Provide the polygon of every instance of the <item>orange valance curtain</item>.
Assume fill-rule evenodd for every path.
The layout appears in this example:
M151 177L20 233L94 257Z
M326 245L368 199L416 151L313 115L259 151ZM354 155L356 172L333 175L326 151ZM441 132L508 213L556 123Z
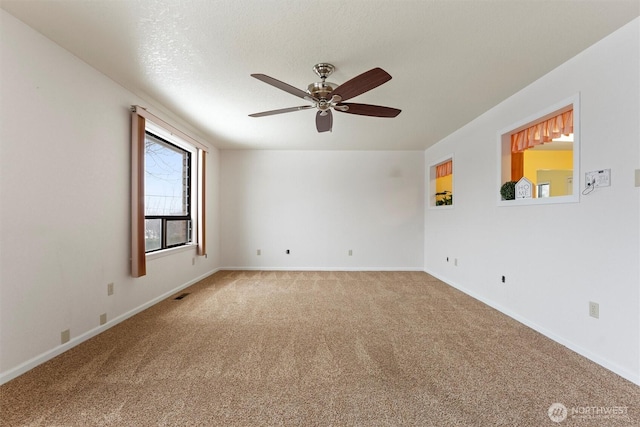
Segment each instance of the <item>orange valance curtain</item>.
M440 178L452 174L452 160L450 160L444 163L443 163L436 166L436 178Z
M573 108L556 116L538 123L530 127L511 135L511 153L517 153L522 152L537 145L543 144L561 136L573 133Z

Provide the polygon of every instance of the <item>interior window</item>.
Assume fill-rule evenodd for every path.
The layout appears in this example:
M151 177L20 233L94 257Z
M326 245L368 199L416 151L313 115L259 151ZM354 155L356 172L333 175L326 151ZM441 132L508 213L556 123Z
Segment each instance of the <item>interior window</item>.
M528 120L500 134L501 172L499 195L501 204L515 202L522 204L572 202L578 200L579 146L577 136L577 98L571 102L542 113L533 120ZM517 197L525 193L516 191L519 185L531 186L532 191L526 193L526 197Z
M430 166L430 181L431 199L430 206L453 206L453 157L449 157Z

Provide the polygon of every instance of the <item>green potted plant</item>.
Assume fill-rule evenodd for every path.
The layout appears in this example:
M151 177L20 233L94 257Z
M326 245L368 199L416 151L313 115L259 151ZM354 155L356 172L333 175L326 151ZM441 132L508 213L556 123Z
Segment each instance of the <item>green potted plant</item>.
M500 193L502 197L502 200L514 200L515 198L515 187L517 182L515 181L506 181L502 186L500 190Z
M448 205L452 205L453 200L452 199L452 194L449 190L444 190L444 191L436 193L435 192L436 200L436 206ZM442 198L437 198L440 197Z

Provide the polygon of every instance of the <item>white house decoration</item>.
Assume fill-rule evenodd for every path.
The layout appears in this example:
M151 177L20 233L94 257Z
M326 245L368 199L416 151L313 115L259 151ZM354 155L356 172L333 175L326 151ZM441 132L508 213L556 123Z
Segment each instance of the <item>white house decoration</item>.
M531 181L525 177L523 177L515 184L515 199L528 199L532 198L532 193L533 185Z

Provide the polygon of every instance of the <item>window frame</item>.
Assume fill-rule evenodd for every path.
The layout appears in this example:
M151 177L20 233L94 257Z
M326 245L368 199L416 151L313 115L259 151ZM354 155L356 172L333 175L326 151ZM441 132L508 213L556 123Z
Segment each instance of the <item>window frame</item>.
M580 126L580 94L578 93L544 109L500 130L497 134L497 171L496 202L498 207L549 204L576 203L580 201L580 147L581 143ZM499 190L506 180L506 176L510 177L511 165L511 135L524 129L536 123L552 117L568 107L573 108L573 158L572 195L524 199L502 200Z
M130 108L131 116L131 243L130 250L131 276L135 278L145 276L147 272L147 260L166 256L195 248L195 255L207 257L206 238L206 172L207 154L210 148L149 112L143 107L133 104ZM192 243L147 253L145 246L145 190L144 186L145 176L145 140L147 130L173 143L194 153L192 157L192 197L191 201L192 231Z
M161 220L161 239L160 248L157 249L147 250L145 244L145 254L150 254L178 247L191 245L194 240L194 229L196 226L194 219L196 217L197 211L194 206L194 202L197 201L197 186L195 189L193 184L197 181L197 165L195 162L197 158L197 149L173 135L168 135L160 128L147 121L145 128L145 135L150 135L156 139L162 144L168 145L186 153L188 158L188 163L186 201L187 215L147 215L145 205L145 220L157 219ZM167 224L172 221L187 221L187 237L186 242L170 245L167 244Z

